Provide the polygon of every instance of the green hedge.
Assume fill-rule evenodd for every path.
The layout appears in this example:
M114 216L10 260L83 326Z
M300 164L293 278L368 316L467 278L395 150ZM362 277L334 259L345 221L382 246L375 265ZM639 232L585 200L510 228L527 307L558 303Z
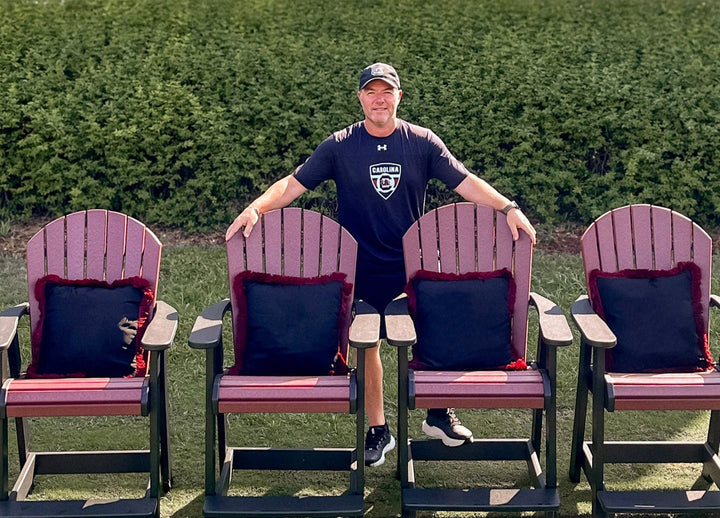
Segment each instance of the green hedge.
M687 0L575 0L485 0L328 2L324 0L66 0L0 1L0 218L16 220L54 215L88 207L111 207L152 223L198 230L224 227L244 205L275 180L295 169L329 133L359 119L362 113L354 93L361 67L379 59L397 66L405 89L400 116L435 130L459 159L509 196L517 198L537 222L587 221L608 209L631 202L650 202L672 207L708 226L720 226L720 75L719 2ZM331 213L335 207L329 184L302 198L302 203ZM443 188L430 187L431 205L454 199Z

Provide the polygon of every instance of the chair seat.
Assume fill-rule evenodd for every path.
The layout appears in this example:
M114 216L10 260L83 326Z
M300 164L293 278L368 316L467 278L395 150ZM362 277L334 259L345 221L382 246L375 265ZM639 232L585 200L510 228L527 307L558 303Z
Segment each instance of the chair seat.
M720 410L720 372L713 370L705 372L681 373L609 373L605 374L608 410Z
M219 413L278 412L282 413L293 412L308 412L312 413L327 412L349 413L351 406L351 381L349 376L243 376L223 375L216 378L213 399Z
M69 378L47 379L10 379L4 384L0 398L0 403L4 408L7 417L89 416L102 415L148 415L148 400L149 380L144 376L134 378Z
M410 379L410 398L414 397L416 408L444 408L448 406L458 408L543 408L548 387L540 371L529 369L522 371L473 371L463 372L441 371L414 371Z

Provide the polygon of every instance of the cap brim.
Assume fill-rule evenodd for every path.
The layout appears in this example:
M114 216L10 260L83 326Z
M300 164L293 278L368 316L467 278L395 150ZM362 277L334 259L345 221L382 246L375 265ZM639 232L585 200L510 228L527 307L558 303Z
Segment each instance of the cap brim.
M388 84L394 88L398 89L399 91L400 87L397 83L396 83L390 79L381 77L374 77L361 84L361 85L359 89L360 90L364 89L367 85L374 81L378 80L386 82Z

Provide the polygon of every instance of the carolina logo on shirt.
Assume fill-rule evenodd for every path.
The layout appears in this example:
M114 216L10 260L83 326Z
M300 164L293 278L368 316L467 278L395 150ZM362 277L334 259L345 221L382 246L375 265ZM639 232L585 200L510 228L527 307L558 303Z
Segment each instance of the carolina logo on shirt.
M399 183L401 175L401 165L393 163L379 163L370 166L369 170L372 183L377 193L386 200L394 193Z

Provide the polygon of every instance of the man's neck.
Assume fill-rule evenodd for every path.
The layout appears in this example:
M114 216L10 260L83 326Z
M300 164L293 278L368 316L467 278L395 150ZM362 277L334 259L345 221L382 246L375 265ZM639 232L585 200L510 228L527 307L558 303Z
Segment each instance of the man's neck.
M389 136L394 132L398 124L398 120L396 118L386 125L380 126L375 125L371 122L366 119L364 124L366 130L371 136L380 138Z

